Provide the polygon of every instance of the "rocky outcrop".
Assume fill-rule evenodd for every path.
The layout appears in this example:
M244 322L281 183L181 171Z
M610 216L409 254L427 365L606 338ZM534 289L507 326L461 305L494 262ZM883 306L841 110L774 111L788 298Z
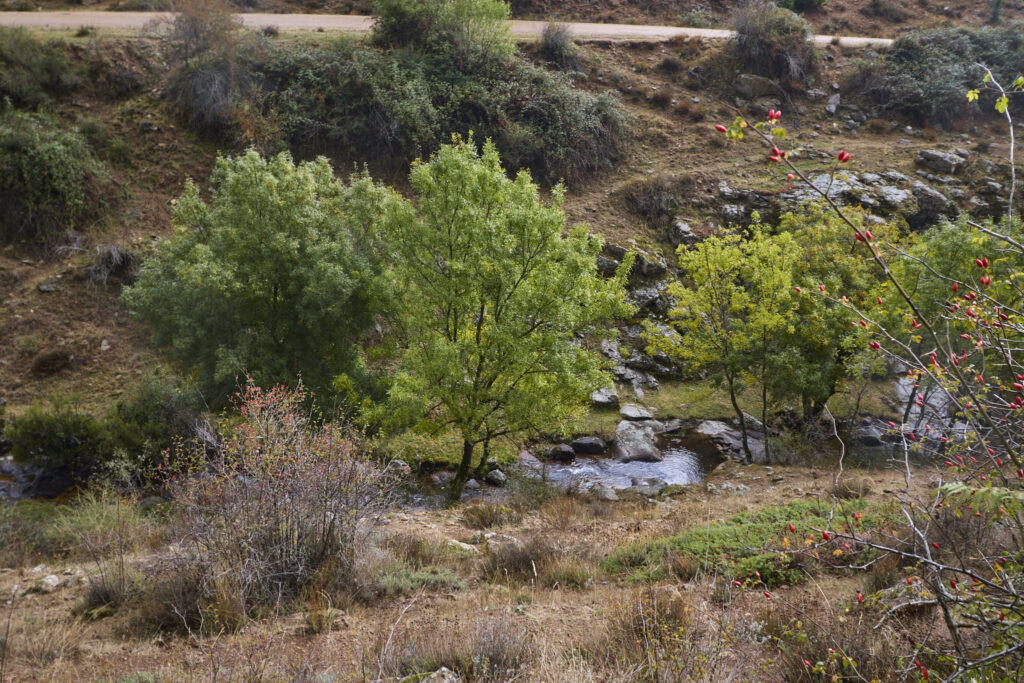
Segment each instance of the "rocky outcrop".
M583 437L572 441L571 446L575 454L602 454L606 452L609 446L600 437Z
M571 445L565 444L559 444L550 449L547 454L547 457L552 460L559 462L570 462L575 459L575 452Z
M612 408L619 405L619 397L615 387L606 387L591 393L591 401L594 406L604 408Z
M621 416L626 420L637 421L649 420L653 419L653 414L646 408L635 403L631 403L622 406L619 411Z
M958 173L966 163L966 158L962 157L957 154L933 149L919 151L915 161L916 164L926 169L937 173L954 174Z

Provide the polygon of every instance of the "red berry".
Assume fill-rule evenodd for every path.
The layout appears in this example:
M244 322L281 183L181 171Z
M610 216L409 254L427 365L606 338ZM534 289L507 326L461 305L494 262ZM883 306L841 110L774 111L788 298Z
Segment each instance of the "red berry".
M715 126L716 130L717 130L722 133L726 133L727 132L727 128L723 125L720 124Z

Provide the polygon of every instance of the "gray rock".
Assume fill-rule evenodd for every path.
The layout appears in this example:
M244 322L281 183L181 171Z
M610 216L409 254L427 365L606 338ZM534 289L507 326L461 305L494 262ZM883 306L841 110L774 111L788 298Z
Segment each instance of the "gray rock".
M637 404L631 403L622 406L619 411L621 416L628 420L638 421L645 420L650 420L653 418L653 414L647 409Z
M956 215L957 211L956 206L940 192L920 181L914 181L911 190L918 204L918 211L912 215L906 216L907 221L911 228L918 230L926 228L934 224L943 216L952 217Z
M830 96L825 107L825 111L830 115L835 115L837 112L840 104L841 98L840 93L836 93Z
M495 469L488 472L484 478L489 483L495 486L505 486L508 482L508 477L499 469Z
M447 546L453 549L467 554L474 555L480 553L479 549L473 545L461 542L455 539L448 539L446 543Z
M740 74L734 81L734 89L737 94L748 99L754 99L759 97L778 94L782 92L778 84L771 80L761 76L750 74Z
M717 451L720 456L746 463L746 455L743 450L742 443L742 435L739 430L725 423L718 421L709 420L701 423L691 434L696 437L705 441ZM753 463L763 463L767 461L766 453L762 442L758 439L753 437L748 430L748 446L750 450Z
M639 422L624 420L617 425L615 442L613 453L617 460L621 462L631 462L635 461L650 462L659 462L663 459L662 455L655 442L655 434L652 428L644 422Z
M59 577L54 574L49 574L40 579L35 586L36 592L48 593L52 593L59 587L61 582Z
M609 339L603 339L600 344L601 353L611 360L620 364L623 360L619 349L619 345L616 341Z
M478 490L481 488L481 484L474 478L470 478L465 484L465 488L469 490Z
M525 546L520 539L511 536L494 532L489 532L484 535L484 541L487 551L492 553L499 552L508 549L521 549Z
M580 454L602 454L606 452L608 448L607 444L599 437L583 437L572 441L571 446L575 453Z
M663 489L667 487L667 482L661 479L653 478L631 478L631 485L629 490L640 495L651 497L657 496Z
M531 453L527 451L519 452L518 459L518 464L522 467L532 470L539 470L544 468L543 463Z
M693 232L689 224L682 221L676 221L668 232L668 240L674 246L678 246L682 244L691 244L699 240Z
M938 173L957 173L967 161L963 158L953 153L946 152L939 150L931 149L919 151L915 161L917 165Z
M447 471L440 471L442 472L437 472L431 475L431 480L434 485L440 488L445 488L455 479L455 473Z
M855 432L854 437L859 444L868 447L880 447L886 445L882 438L882 432L878 429L872 426L861 426Z
M674 306L675 302L673 298L666 294L667 282L658 282L648 286L632 288L627 293L629 300L642 310L657 314L664 314Z
M708 493L715 495L748 495L751 491L749 487L743 484L739 484L726 481L718 484L709 482L706 486Z
M589 488L590 495L597 499L611 502L618 501L619 498L614 489L613 489L605 484L598 483Z
M744 223L748 217L748 211L745 206L737 204L726 204L722 206L720 211L722 219L728 224L737 224Z
M571 446L567 444L559 444L548 451L547 458L560 462L571 462L575 457L575 452Z
M725 180L719 182L718 190L719 194L724 200L739 200L742 194L731 188Z
M650 253L636 248L634 252L636 255L633 270L633 274L643 277L652 278L662 275L667 271L667 264L664 258L659 255Z
M618 261L599 255L597 258L597 266L598 272L607 277L611 277L615 275L620 264Z
M666 421L651 420L644 423L647 425L653 430L656 435L674 432L682 428L682 421L679 419L673 419Z
M591 400L594 405L600 407L614 407L619 405L619 397L615 387L607 387L591 393Z
M62 289L55 280L47 280L39 283L37 286L37 290L41 293L54 293L62 290Z

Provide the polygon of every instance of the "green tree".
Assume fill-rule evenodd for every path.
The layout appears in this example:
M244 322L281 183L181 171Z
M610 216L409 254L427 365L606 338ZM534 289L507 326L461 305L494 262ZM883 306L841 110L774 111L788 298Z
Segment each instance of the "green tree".
M615 278L603 279L596 272L596 258L602 242L577 225L564 236L563 188L555 187L550 205L541 200L528 172L520 171L512 181L504 173L496 149L488 142L479 155L473 142L456 139L424 163L414 164L409 180L418 205L395 206L388 217L388 242L392 246L398 321L405 340L404 352L391 387L390 404L396 415L410 421L427 417L438 423L454 425L460 432L463 456L447 497L457 502L469 475L477 445L483 445L482 469L490 441L527 433L564 432L586 412L589 393L606 381L599 354L587 348L586 339L608 334L608 322L631 311L624 297L624 280L632 263L625 262Z
M724 383L740 425L744 454L748 461L754 459L748 441L746 421L737 397L745 379L753 378L762 385L762 416L766 413L766 374L777 351L777 340L793 331L797 323L793 313L797 305L792 280L793 266L798 257L799 247L789 234L769 236L756 225L749 240L735 233L712 237L689 249L680 247L679 264L688 281L671 283L668 291L678 302L668 315L678 335L665 335L649 324L645 336L650 352L661 352L686 364L690 371L710 371L713 380Z
M287 153L266 160L252 150L240 157L218 159L210 179L211 195L207 203L191 180L174 210L176 232L143 264L137 283L122 294L133 315L148 323L158 344L167 348L177 361L197 371L200 384L215 402L223 399L244 372L260 385L301 381L324 398L338 374L363 372L357 342L385 297L379 267L372 255L383 209L395 193L375 184L366 176L356 176L348 186L336 180L326 159L296 165Z
M802 287L803 293L794 312L800 322L787 328L777 340L779 350L771 360L768 391L778 400L799 399L805 422L816 419L845 380L860 372L870 372L872 363L857 356L867 348L866 329L849 307L876 313L881 311L873 302L879 280L873 262L860 250L847 225L831 212L818 205L798 214L786 214L780 219L779 231L792 237L799 257L792 261L793 285ZM872 226L874 240L891 244L897 243L898 233L891 225ZM864 213L850 212L851 218L861 225L865 219Z

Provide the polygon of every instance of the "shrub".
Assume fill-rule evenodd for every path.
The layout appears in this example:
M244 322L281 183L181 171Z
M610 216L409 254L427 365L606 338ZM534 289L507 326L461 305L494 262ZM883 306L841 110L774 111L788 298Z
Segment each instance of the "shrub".
M372 42L391 48L407 48L442 56L461 69L486 69L505 64L512 58L515 47L507 21L509 17L509 5L499 0L377 0L374 5L375 21Z
M130 285L134 283L140 263L140 259L135 252L122 246L114 244L105 244L95 246L93 263L87 269L87 275L91 282L104 285L113 282L121 284Z
M471 529L482 530L517 522L520 516L507 506L484 503L472 503L464 508L461 515L461 523Z
M230 626L280 602L295 599L311 585L342 589L352 580L356 557L366 549L367 539L387 505L393 477L361 456L359 435L337 424L312 425L301 409L304 393L279 388L263 391L251 383L236 397L242 420L211 462L200 449L180 449L172 461L176 475L168 481L178 514L176 529L184 552L171 573L186 571L186 577L171 577L170 584L184 595L200 594L194 605L176 605L177 611L189 613L188 621L205 620L209 626Z
M151 376L136 386L126 398L117 402L104 421L112 446L123 451L128 456L133 471L125 473L128 478L148 479L153 473L162 453L176 444L193 439L203 405L201 396L194 387L190 387L174 376Z
M908 32L899 37L884 57L862 61L857 71L850 79L850 88L859 92L881 113L894 113L905 116L920 125L931 122L946 123L978 111L994 114L994 95L984 90L978 104L969 103L963 94L980 82L984 74L979 64L984 64L1007 86L1016 77L1024 58L1024 31L1018 23L995 28L989 27L974 29L963 27L934 29Z
M547 23L542 32L539 53L545 59L563 70L574 71L578 70L580 65L577 48L573 40L571 31L567 25L555 23Z
M326 159L296 165L287 153L265 160L252 150L240 157L218 160L211 176L212 197L205 202L190 181L173 214L179 229L142 267L137 283L121 293L133 314L151 326L156 343L169 348L174 359L197 370L200 385L211 401L222 401L242 374L249 373L258 383L295 383L300 377L326 405L333 392L333 380L343 373L364 376L355 347L362 332L368 327L385 296L373 250L379 218L393 194L364 177L356 177L348 186L337 182Z
M766 0L759 0L737 10L732 17L733 28L736 32L735 42L737 59L744 68L760 75L779 80L782 85L790 88L803 83L805 79L815 68L818 56L810 39L810 26L799 16Z
M817 9L822 7L826 4L828 0L779 0L777 4L781 7L792 11L801 12L812 9Z
M86 477L110 452L109 439L102 425L96 418L83 412L66 400L55 399L47 406L36 402L22 415L15 419L5 432L10 442L12 456L19 464L67 473L76 478Z
M65 232L98 213L108 176L105 166L96 158L84 138L76 131L68 130L47 115L18 112L9 106L0 109L0 241L21 241L38 250L52 246Z
M480 683L519 680L534 657L533 640L521 625L508 616L479 618L454 628L447 624L430 625L415 632L403 631L398 638L389 638L390 632L380 632L377 645L372 655L381 676L389 679L412 678L419 674L426 675L445 667L464 679Z
M77 86L78 79L63 53L52 45L41 42L25 27L0 27L0 104L8 97L14 105L33 108L46 103L52 94L65 93Z
M491 581L504 581L511 580L533 582L539 578L541 568L554 560L559 554L558 549L549 541L539 536L533 536L521 543L507 542L496 544L489 548L482 566L483 574Z
M631 181L623 187L622 194L629 209L652 224L659 225L671 220L684 203L683 193L693 185L693 179L689 176L678 176L662 173Z

